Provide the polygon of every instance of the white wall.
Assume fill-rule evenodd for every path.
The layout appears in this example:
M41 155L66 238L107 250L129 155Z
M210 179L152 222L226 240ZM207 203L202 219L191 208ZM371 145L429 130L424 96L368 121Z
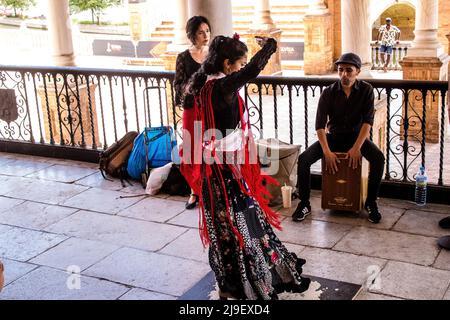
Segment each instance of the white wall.
M416 7L417 3L417 0L402 0L398 1L392 0L372 0L370 3L370 25L372 25L379 16L387 9L391 6L398 3L400 4L405 3L409 4L415 7Z

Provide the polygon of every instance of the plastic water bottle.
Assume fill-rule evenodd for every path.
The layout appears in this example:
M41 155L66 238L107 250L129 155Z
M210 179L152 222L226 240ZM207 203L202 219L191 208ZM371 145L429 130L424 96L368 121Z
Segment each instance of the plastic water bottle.
M427 176L425 172L425 167L421 166L416 176L415 198L416 205L423 206L426 204L427 182Z

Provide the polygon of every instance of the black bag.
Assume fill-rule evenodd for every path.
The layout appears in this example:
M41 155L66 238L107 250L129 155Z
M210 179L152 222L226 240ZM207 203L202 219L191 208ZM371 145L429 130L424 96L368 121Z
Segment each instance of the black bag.
M179 168L176 164L173 164L166 180L163 184L160 191L161 192L171 195L187 196L192 192L187 182L181 172Z
M101 153L99 160L99 169L103 177L108 180L112 180L107 178L105 174L113 177L117 177L121 179L122 186L125 187L123 180L126 180L127 175L127 171L126 169L129 156L133 147L134 140L138 134L136 131L130 131L123 137Z

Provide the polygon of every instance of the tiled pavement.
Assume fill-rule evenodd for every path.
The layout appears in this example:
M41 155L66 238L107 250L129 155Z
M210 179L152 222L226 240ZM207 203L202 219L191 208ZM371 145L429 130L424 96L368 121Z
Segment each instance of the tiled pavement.
M95 164L11 154L0 153L0 257L5 265L6 286L0 294L0 299L175 299L187 291L210 271L206 249L202 248L197 227L197 212L184 210L184 198L161 195L154 197L142 197L143 189L138 185L122 188L120 182L103 180ZM375 225L368 222L364 214L334 214L320 209L320 192L314 192L312 197L313 213L302 223L294 223L289 219L291 210L281 209L284 230L277 233L289 249L306 258L305 273L313 276L364 285L357 299L450 299L450 252L437 248L437 238L448 233L438 227L437 221L450 214L450 206L428 205L419 209L413 203L390 199L380 199L379 204L384 215L381 224ZM81 277L67 273L68 269L81 272ZM378 275L374 284L366 285Z

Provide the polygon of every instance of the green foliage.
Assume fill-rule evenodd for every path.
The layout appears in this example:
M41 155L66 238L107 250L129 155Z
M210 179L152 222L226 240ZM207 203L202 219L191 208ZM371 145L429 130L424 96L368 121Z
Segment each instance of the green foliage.
M90 10L92 17L92 23L95 23L95 16L97 19L97 24L100 24L100 16L103 11L108 8L112 6L119 5L121 1L119 0L70 0L70 5L71 11L76 13Z
M17 10L23 11L28 9L36 4L35 0L0 0L0 5L6 8L12 8L14 11L14 15L17 16Z

